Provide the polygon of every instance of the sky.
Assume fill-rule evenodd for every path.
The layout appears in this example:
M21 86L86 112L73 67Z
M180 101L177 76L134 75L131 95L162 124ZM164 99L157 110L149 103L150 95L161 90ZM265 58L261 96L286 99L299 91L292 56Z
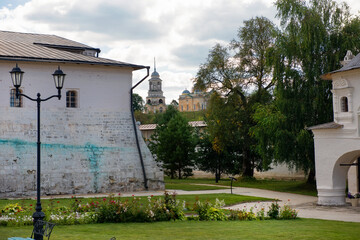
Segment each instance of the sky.
M193 85L193 80L201 64L205 63L210 49L217 43L226 45L235 38L239 28L243 26L243 21L259 16L264 16L276 23L276 9L273 5L274 0L130 0L0 0L0 30L31 33L52 34L73 40L97 48L101 49L100 57L141 65L150 66L150 75L154 69L154 57L156 61L156 69L163 81L163 90L167 105L173 100L177 100L184 89L191 90ZM140 94L145 101L148 89L148 78L133 91ZM360 0L345 0L349 5L353 14L358 14L360 7ZM138 70L133 73L133 81L134 85L146 75L146 70Z

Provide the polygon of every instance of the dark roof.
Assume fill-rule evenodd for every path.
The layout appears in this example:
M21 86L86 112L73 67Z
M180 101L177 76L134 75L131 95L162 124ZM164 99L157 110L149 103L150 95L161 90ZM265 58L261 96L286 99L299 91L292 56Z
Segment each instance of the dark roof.
M348 71L351 70L360 68L360 54L357 54L352 60L341 68L337 70L327 73L321 76L322 79L327 80L331 80L332 78L332 76L331 75L335 73Z
M26 61L39 62L68 62L84 64L109 65L133 68L135 70L146 68L145 66L132 64L119 61L91 56L87 56L77 52L84 50L91 50L99 53L100 49L91 47L87 45L63 38L55 35L37 34L0 31L0 60Z
M336 129L343 128L343 125L333 122L329 122L331 123L327 123L313 126L307 128L307 130L311 130L326 129Z

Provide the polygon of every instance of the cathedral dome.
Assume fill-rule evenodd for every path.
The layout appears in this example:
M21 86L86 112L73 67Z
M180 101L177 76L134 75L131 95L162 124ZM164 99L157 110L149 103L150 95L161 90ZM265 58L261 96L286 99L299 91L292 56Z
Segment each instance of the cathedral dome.
M182 95L189 94L191 93L187 90L185 90L181 93L184 94Z
M151 75L151 78L159 78L160 77L159 73L155 70L154 71Z

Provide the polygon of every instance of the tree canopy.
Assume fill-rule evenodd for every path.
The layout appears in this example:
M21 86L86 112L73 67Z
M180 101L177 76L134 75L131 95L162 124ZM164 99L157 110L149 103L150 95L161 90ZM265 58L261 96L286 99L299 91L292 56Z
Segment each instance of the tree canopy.
M260 166L260 158L255 149L256 139L250 135L249 129L255 124L252 118L254 111L253 107L257 103L267 103L271 98L269 92L272 85L271 76L272 69L266 63L266 57L268 49L272 46L275 40L275 34L277 30L270 20L263 17L257 17L244 22L244 27L239 29L237 37L227 46L223 46L216 44L210 51L207 59L205 63L201 65L195 80L195 89L212 89L217 92L226 99L227 104L232 103L231 114L238 116L234 118L229 117L218 120L224 123L229 121L232 130L237 133L236 139L240 139L232 147L233 157L238 151L236 160L241 171L244 176L253 176L254 170ZM221 131L216 137L213 132L211 137L219 142L212 141L213 149L216 147L215 142L219 146L229 142L226 138L220 138ZM239 125L241 129L237 130Z
M273 161L278 163L285 162L291 167L295 167L309 173L309 181L314 181L314 147L312 133L305 128L307 127L332 121L332 105L331 82L322 80L320 76L325 73L340 68L340 59L344 57L347 50L358 50L360 42L356 42L360 35L358 18L350 18L349 7L345 4L339 4L330 0L315 0L309 1L279 0L275 2L278 12L277 16L281 22L282 31L277 36L276 43L271 49L270 63L274 70L273 75L273 81L275 85L274 94L274 101L270 104L258 106L254 118L256 124L253 128L253 133L259 142L257 149L266 164Z
M172 178L178 177L180 179L192 175L192 168L194 165L194 158L195 148L197 141L194 131L185 118L181 116L174 106L169 106L165 112L161 117L150 142L149 147L155 158L162 166L164 168L164 172Z

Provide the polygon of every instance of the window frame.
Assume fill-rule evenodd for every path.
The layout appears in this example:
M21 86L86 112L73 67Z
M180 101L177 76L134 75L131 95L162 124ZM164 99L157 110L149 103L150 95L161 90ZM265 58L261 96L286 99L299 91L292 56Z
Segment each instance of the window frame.
M80 107L79 102L79 90L75 89L66 89L65 96L65 102L66 108L78 108ZM69 91L70 92L75 93L75 96L68 96ZM69 97L72 97L76 99L69 102ZM73 105L73 101L75 102L75 106L71 106L72 103Z
M20 98L16 98L16 88L10 88L10 107L18 108L22 108L23 106L23 97L21 96L18 97ZM19 89L19 93L23 94L23 90L21 89Z

